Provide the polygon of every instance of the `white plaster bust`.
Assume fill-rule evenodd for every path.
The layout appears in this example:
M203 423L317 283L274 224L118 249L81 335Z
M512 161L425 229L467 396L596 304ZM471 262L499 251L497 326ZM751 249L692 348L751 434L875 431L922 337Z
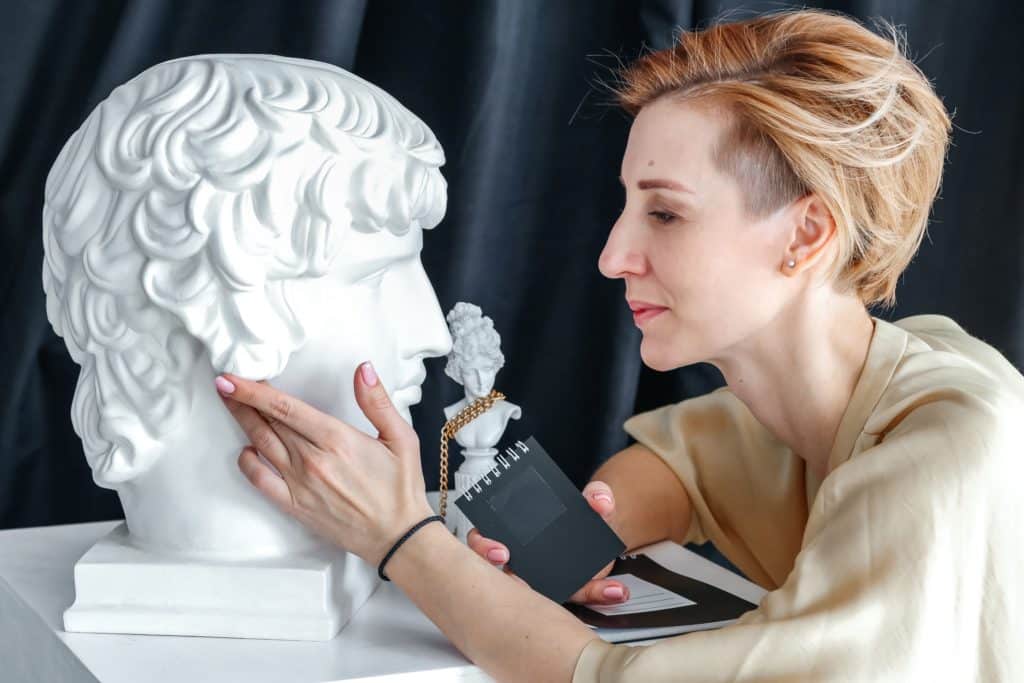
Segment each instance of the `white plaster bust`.
M43 215L45 257L43 277L49 321L81 368L71 416L97 484L118 491L134 547L186 558L241 560L285 556L324 546L321 541L259 494L237 469L237 456L247 440L214 391L213 377L224 370L252 379L271 379L274 385L370 433L375 433L354 400L351 378L359 361L371 359L403 416L420 398L424 357L445 355L452 345L441 309L419 258L424 230L437 226L447 209L442 150L431 131L391 96L364 80L329 64L267 55L203 55L160 63L115 89L68 140L47 177Z
M494 328L492 319L483 315L479 306L459 301L446 317L453 342L444 373L464 387L464 398L444 408L446 419L451 419L474 401L491 393L497 372L504 366L504 357L500 350L500 336ZM496 402L486 411L457 431L455 437L464 459L454 474L455 494L460 495L496 466L497 445L511 419L520 419L522 412L520 407L506 400ZM465 544L473 524L457 507L450 511L446 519L446 526Z
M483 316L480 307L470 303L458 302L446 317L454 343L445 368L446 374L465 388L465 397L444 409L446 418L450 419L478 398L486 397L492 390L497 372L504 366L504 357L500 350L500 336L495 329L491 317ZM520 419L522 412L519 406L505 399L492 404L491 408L458 431L454 436L467 457L497 455L496 445L504 432L510 419Z

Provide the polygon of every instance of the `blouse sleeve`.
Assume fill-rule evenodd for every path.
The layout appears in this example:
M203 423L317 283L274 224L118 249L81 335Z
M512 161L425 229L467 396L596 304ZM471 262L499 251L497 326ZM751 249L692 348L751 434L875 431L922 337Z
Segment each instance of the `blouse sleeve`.
M788 574L800 545L807 519L807 502L804 461L771 435L730 390L724 387L708 394L634 416L625 422L624 429L634 438L664 460L678 477L689 497L692 511L690 526L683 543L703 543L709 540L751 580L768 589L776 588Z
M1009 428L1020 416L1004 414L962 395L952 395L915 407L878 441L833 471L825 480L812 506L803 547L782 587L765 595L759 607L723 629L686 634L645 646L613 645L597 638L584 646L575 668L573 683L656 683L660 681L737 681L745 683L776 681L900 681L977 680L979 671L994 673L984 680L1004 680L1016 632L1011 626L1016 607L986 603L986 594L1003 595L1022 580L1019 522L1011 517L1020 428ZM706 525L710 511L717 523L722 517L710 503L701 522ZM699 468L693 469L689 486L701 487Z

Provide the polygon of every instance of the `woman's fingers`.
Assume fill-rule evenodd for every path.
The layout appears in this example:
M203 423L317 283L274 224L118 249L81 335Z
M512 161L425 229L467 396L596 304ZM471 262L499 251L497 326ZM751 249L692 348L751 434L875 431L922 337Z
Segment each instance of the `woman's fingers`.
M218 392L222 395L251 407L272 421L281 422L316 445L323 447L329 442L341 423L300 400L265 383L247 380L223 372L215 381Z
M599 580L591 580L570 597L569 601L581 604L615 604L623 602L629 598L629 591L621 582L614 580L601 579Z
M358 405L371 423L378 431L378 437L394 454L419 460L419 443L417 434L410 424L403 418L394 405L370 362L366 361L357 367L354 378L354 392Z
M594 510L600 514L605 521L609 521L614 514L615 508L614 496L610 486L604 482L596 480L588 483L584 488L582 492L584 496Z
M292 468L290 451L283 439L263 418L256 410L246 404L234 401L230 396L225 396L222 401L245 433L250 444L270 462L279 472L284 473Z
M493 564L500 565L507 563L509 559L509 551L503 544L485 537L480 534L478 530L474 527L467 533L467 545L479 555Z
M239 468L249 481L261 492L284 510L288 511L295 507L289 487L286 482L272 470L269 465L262 461L254 448L248 446L242 450L238 460Z
M502 546L498 545L485 550L484 555L487 560L493 564L500 565L504 565L509 561L510 557L509 551Z

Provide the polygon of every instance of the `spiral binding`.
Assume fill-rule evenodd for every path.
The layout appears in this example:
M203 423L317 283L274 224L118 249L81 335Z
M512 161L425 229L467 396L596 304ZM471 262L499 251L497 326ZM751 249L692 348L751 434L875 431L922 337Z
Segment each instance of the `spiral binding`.
M512 467L512 463L499 453L496 457L497 464L492 469L485 473L466 489L464 496L467 501L473 501L473 491L480 494L482 490L480 483L482 482L488 487L491 483L490 475L493 475L497 480L501 475L501 468L506 471ZM506 447L505 452L513 462L518 460L524 455L530 452L530 448L526 444L521 441L515 441L515 448L511 447Z

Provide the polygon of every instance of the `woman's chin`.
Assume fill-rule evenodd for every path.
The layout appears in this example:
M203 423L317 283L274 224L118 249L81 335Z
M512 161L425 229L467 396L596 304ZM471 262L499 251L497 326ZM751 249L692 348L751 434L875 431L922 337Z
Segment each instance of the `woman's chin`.
M665 350L661 349L650 343L646 339L641 342L640 351L641 358L644 364L651 369L656 371L663 372L673 370L688 363L680 361L679 357L674 357Z

